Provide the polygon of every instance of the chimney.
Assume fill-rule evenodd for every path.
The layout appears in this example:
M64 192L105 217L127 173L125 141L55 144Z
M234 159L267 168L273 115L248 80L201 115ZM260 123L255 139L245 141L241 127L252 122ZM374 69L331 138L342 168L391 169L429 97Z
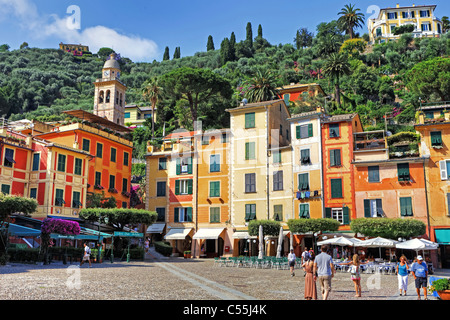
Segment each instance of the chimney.
M396 5L396 8L399 8L400 6L398 2Z

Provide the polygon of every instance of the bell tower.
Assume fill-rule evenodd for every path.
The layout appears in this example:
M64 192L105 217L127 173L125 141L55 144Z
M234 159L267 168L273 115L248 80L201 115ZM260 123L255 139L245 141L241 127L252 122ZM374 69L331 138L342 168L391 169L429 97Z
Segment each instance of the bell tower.
M112 53L109 58L105 63L102 70L102 78L96 80L95 84L94 109L94 114L107 119L115 123L123 126L124 124L125 96L127 87L120 81L120 66L116 58L117 57L116 53Z

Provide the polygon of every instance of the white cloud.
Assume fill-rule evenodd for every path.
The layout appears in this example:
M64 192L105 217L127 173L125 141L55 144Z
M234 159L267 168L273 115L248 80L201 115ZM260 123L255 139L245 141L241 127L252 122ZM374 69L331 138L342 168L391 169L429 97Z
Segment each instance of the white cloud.
M29 30L31 36L35 39L43 40L51 38L56 38L58 42L83 44L88 45L91 52L95 53L102 47L108 47L112 48L123 57L127 57L134 61L150 61L154 59L158 56L158 46L154 41L135 35L129 35L121 33L115 30L101 25L90 27L83 29L76 29L72 28L71 14L62 18L54 14L45 16L39 14L35 5L29 0L0 0L0 22L3 18L14 16L22 28Z

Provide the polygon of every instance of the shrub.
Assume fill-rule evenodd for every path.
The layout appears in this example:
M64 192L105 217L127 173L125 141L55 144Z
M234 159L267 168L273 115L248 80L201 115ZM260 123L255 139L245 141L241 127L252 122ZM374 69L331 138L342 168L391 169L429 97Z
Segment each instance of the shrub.
M263 235L266 236L278 236L279 234L281 225L280 222L271 220L253 220L249 222L248 227L248 234L252 236L259 235L259 226L262 225L263 227Z
M423 235L426 231L426 225L421 221L413 219L404 219L400 218L396 219L388 218L357 218L351 222L350 226L352 231L363 234L369 237L383 237L393 239L397 239L398 237L407 238Z
M170 256L172 253L173 251L173 247L167 242L159 241L154 243L155 250L165 256Z
M317 219L289 219L287 222L289 229L292 233L322 232L327 231L337 231L340 224L337 220L329 218L319 218Z

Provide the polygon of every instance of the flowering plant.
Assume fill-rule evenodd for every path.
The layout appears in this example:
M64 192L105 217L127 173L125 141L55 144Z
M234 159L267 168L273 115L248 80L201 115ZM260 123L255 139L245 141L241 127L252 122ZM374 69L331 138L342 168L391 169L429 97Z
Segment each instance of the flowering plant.
M47 234L54 233L69 235L78 235L80 232L80 227L78 223L78 222L60 219L46 218L45 220L44 218L41 228L41 233Z

